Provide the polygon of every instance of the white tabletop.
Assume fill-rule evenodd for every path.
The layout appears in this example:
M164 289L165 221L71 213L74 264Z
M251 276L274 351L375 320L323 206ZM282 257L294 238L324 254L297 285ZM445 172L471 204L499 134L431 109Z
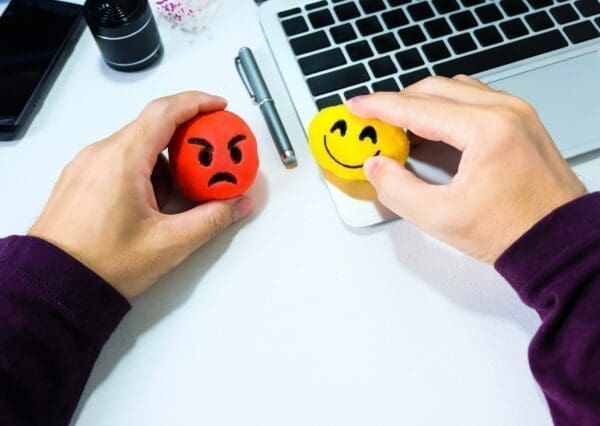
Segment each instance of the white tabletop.
M547 406L529 370L526 347L540 322L492 268L472 260L430 238L401 220L362 230L349 229L340 222L318 170L310 158L302 130L286 93L256 19L256 5L250 0L214 0L200 21L201 30L191 35L158 20L166 53L160 65L147 72L124 74L110 70L102 62L90 33L86 31L25 137L16 143L0 144L0 194L3 206L0 235L25 233L38 214L63 166L85 145L106 136L132 119L151 98L189 89L200 89L227 97L232 110L249 121L259 139L260 175L249 193L258 207L252 218L211 242L136 301L101 353L72 422L79 425L431 425L551 425ZM299 167L288 171L281 164L259 110L251 102L235 70L233 59L242 44L254 48L299 156ZM573 161L575 170L591 190L600 190L600 155Z

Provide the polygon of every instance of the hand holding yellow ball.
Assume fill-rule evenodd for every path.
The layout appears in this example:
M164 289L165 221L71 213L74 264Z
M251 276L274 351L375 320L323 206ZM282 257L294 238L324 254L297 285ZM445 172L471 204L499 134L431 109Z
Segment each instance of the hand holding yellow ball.
M384 156L392 158L404 163L408 156L410 145L405 133L402 129L375 119L365 119L357 117L351 114L345 104L322 109L313 119L309 126L308 134L309 138L309 146L315 159L320 166L340 178L348 180L366 180L363 168L364 162L369 158L375 156Z

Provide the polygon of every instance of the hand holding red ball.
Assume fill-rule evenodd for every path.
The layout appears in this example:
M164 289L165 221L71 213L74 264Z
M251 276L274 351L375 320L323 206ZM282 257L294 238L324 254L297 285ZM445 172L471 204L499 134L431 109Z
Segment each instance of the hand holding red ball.
M198 202L219 199L229 199L243 194L252 184L256 176L259 163L256 140L248 125L237 114L224 110L199 115L179 127L169 143L169 160L176 182L185 197Z

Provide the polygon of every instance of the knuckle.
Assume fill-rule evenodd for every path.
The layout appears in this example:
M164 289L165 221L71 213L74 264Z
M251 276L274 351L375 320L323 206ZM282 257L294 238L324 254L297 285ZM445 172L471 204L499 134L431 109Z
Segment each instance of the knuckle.
M465 74L459 73L452 77L453 79L457 80L470 81L474 81L474 79L469 76Z
M158 117L162 116L168 110L170 103L169 99L166 97L162 97L153 100L148 103L144 109L142 113L144 115L148 115Z
M511 110L512 113L520 117L523 117L527 119L530 119L534 117L537 117L537 113L534 107L530 103L523 99L519 97L513 95L505 91L499 90L495 91L501 96L502 101L502 105L507 109Z
M418 91L421 90L431 90L443 84L446 79L445 77L437 76L429 76L413 84L412 87L413 89Z
M519 115L525 117L526 119L537 118L537 113L534 107L528 102L521 98L513 97L513 107Z
M73 169L82 164L84 164L94 159L96 156L99 149L98 146L98 142L86 146L82 148L68 164L67 163L66 169Z
M512 95L508 92L506 90L498 89L493 89L493 92L496 94L506 98L512 97Z

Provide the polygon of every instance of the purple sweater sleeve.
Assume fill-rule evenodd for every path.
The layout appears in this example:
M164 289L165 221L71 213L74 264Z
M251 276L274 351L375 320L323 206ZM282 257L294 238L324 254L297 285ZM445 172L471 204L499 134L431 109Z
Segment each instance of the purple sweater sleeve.
M98 354L105 342L130 307L129 303L115 290L92 271L64 252L46 241L37 238L14 236L0 240L0 423L10 425L66 425L70 420Z
M600 191L577 199L557 209L534 226L516 242L497 260L495 267L515 289L524 303L536 310L543 321L529 346L529 360L531 369L548 402L555 425L568 425L588 426L600 424Z

